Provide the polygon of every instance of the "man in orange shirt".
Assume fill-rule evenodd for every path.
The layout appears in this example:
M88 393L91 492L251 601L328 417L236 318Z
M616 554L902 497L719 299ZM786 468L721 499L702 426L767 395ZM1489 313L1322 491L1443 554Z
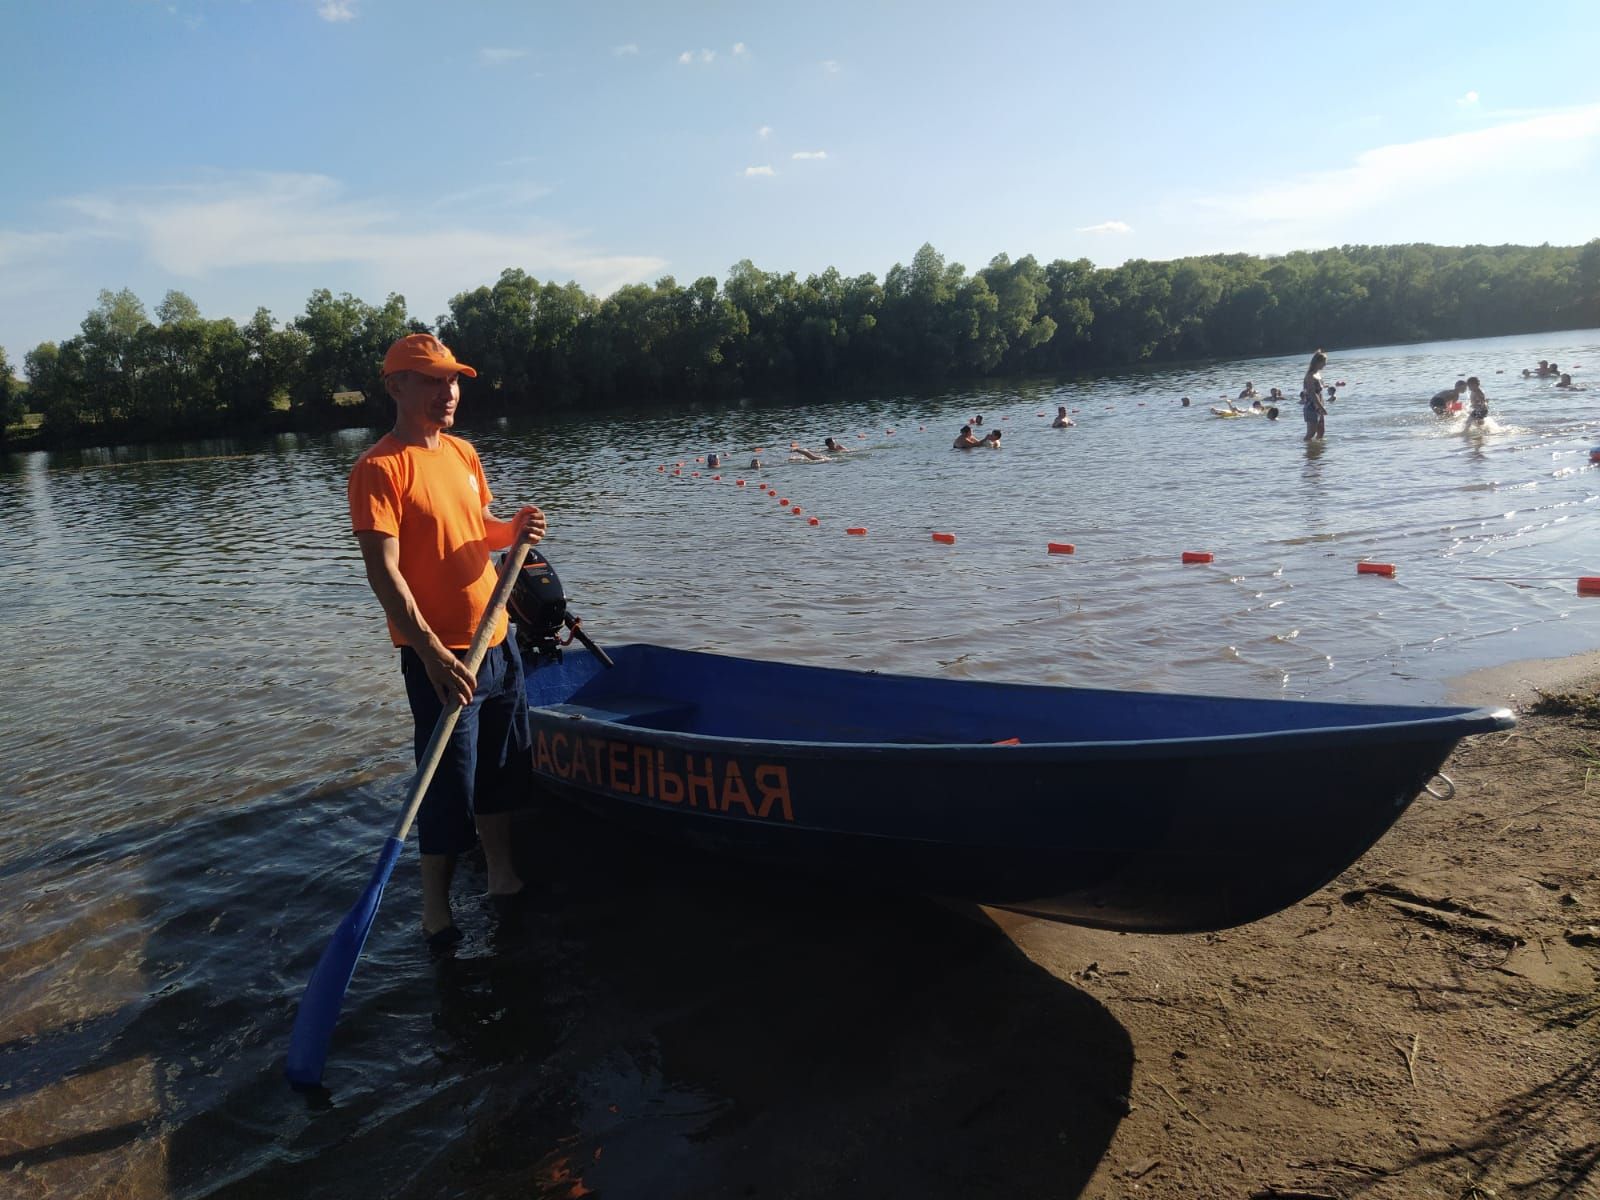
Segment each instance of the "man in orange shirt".
M492 495L473 446L449 434L460 397L459 376L477 376L431 334L414 334L397 340L387 351L382 370L386 390L395 403L395 427L357 459L347 483L351 518L371 586L386 613L391 638L401 652L401 666L414 719L415 753L420 760L443 706L453 697L464 707L417 817L423 899L422 930L431 948L445 950L462 936L453 923L449 890L457 855L481 840L486 860L488 892L502 909L525 890L510 854L510 811L531 783L531 744L521 662L502 611L484 663L474 678L461 661L495 588L497 572L489 554L521 542L536 544L546 532L546 518L539 508L526 505L510 520L499 520L490 510Z

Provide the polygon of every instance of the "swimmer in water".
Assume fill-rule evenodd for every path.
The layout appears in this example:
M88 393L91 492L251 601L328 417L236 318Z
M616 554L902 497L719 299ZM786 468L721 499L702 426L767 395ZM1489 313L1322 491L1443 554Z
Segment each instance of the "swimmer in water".
M800 446L796 443L792 442L790 448L791 456L798 457L807 461L827 461L825 456L819 454L806 448Z
M971 425L964 425L953 443L953 448L960 449L969 449L979 446L984 443L973 436Z
M981 444L986 444L991 448L1000 448L1001 442L1002 431L998 429L994 429L988 433Z
M1252 381L1247 381L1244 389L1239 392L1237 399L1241 400L1254 399L1259 395Z
M1064 406L1058 406L1058 412L1052 423L1052 428L1064 428L1074 425L1067 413L1067 408ZM1183 402L1187 404L1187 397Z
M824 438L824 445L826 450L835 453L848 453L848 448L836 441L833 437L829 436Z

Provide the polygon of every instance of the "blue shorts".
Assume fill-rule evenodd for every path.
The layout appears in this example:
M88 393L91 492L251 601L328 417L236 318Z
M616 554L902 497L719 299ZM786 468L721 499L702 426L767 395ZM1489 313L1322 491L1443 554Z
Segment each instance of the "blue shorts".
M473 700L462 710L439 765L423 799L416 822L420 851L424 854L460 854L476 844L475 815L506 812L526 802L532 786L531 737L522 663L511 635L489 650L480 666ZM414 753L420 764L442 708L420 658L410 646L401 649L401 667L414 720Z

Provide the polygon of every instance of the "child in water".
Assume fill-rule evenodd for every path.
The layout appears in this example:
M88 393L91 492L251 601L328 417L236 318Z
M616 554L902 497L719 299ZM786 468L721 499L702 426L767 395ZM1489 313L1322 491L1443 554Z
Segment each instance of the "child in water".
M1470 409L1467 420L1469 426L1474 423L1482 424L1488 417L1488 403L1478 378L1474 376L1466 380L1469 391L1470 399Z

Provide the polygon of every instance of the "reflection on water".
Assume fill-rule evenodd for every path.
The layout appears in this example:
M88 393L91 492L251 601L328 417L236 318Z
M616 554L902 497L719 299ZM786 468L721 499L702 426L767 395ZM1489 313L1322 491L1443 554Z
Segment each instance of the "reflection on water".
M403 789L408 739L403 691L343 515L343 478L371 431L26 456L0 461L0 632L9 648L0 739L4 926L0 928L0 1170L31 1194L86 1195L110 1178L123 1195L392 1194L832 1195L841 1189L939 1195L1073 1193L1112 1136L1133 1050L1100 1007L1022 958L996 930L936 906L781 885L634 848L562 822L524 831L529 870L558 881L559 904L511 941L467 903L464 954L435 969L415 940L415 857L403 858L347 1003L321 1107L287 1092L278 1073L293 1007L324 938L363 885ZM1600 335L1585 333L1333 354L1327 442L1306 444L1292 403L1281 420L1213 418L1206 408L1245 380L1296 390L1299 357L944 395L841 398L805 408L756 406L470 430L504 507L535 499L551 512L550 554L595 637L949 676L1392 701L1438 698L1445 678L1482 665L1591 647L1600 633L1600 601L1579 601L1572 581L1598 570L1600 391L1563 393L1517 373L1537 357L1600 364ZM1425 398L1469 372L1485 379L1498 429L1476 438L1430 415ZM981 411L1005 449L953 452L954 429ZM787 463L783 447L833 435L852 449L828 463ZM697 455L746 464L757 446L768 467L707 470ZM1362 557L1397 564L1394 580L1355 574ZM754 486L759 479L805 510L798 518ZM1057 403L1077 410L1073 429L1049 429ZM1181 565L1183 549L1212 550L1213 564Z

